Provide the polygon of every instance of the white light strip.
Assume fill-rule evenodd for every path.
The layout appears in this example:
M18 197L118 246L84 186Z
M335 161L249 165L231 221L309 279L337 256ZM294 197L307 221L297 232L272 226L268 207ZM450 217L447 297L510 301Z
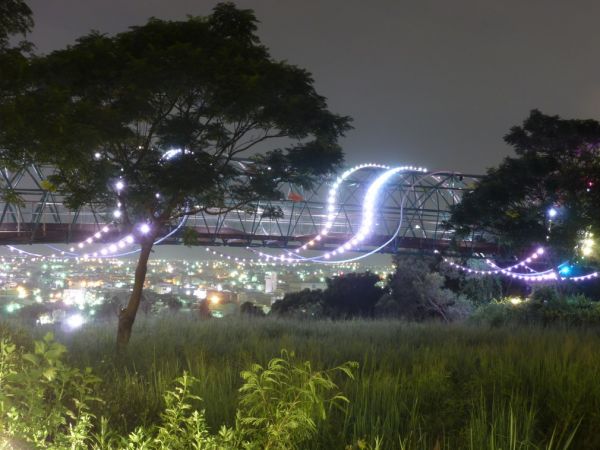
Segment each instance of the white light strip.
M458 269L465 271L469 273L473 273L482 275L486 275L497 274L500 272L506 274L510 274L512 270L522 267L526 267L526 264L530 263L536 259L540 256L544 254L544 249L541 247L525 259L511 266L506 267L502 268L496 265L488 259L486 259L486 263L495 267L495 269L491 270L482 270L472 269L468 267L459 265L450 261L448 258L444 258L444 262L449 264Z
M561 277L560 280L563 281L574 281L576 282L588 280L592 279L597 278L600 276L600 272L594 272L589 274L581 276L571 277Z
M541 281L554 280L558 279L556 272L552 270L542 274L525 274L512 272L509 270L499 268L496 270L479 270L459 265L445 258L444 261L450 266L458 270L471 274L486 276L501 274L517 279L528 281Z
M103 236L103 234L107 234L110 230L109 226L105 225L98 231L92 235L88 237L74 246L70 247L69 251L74 254L77 249L82 249L97 242L94 241L100 240Z
M352 167L344 172L335 181L329 191L327 199L326 222L323 227L323 228L317 236L309 241L299 248L295 250L295 254L307 249L328 234L333 225L335 218L339 212L339 208L336 203L339 189L343 182L350 176L356 172L367 168L371 169L375 168L384 169L389 169L389 166L369 163Z
M375 210L377 202L377 198L381 189L389 179L398 173L403 172L419 172L426 173L427 169L419 167L409 166L402 166L387 170L376 178L369 187L365 196L362 212L363 216L361 226L358 232L349 240L335 249L318 256L310 258L305 258L298 255L291 255L297 260L318 262L325 263L338 263L338 260L334 261L322 261L328 260L333 256L340 255L351 250L366 239L373 231L375 227L374 223L376 214ZM278 258L256 251L255 252L268 260ZM280 255L280 260L285 261L285 255ZM331 211L328 219L333 220ZM315 239L320 240L321 235ZM332 203L336 200L334 198Z

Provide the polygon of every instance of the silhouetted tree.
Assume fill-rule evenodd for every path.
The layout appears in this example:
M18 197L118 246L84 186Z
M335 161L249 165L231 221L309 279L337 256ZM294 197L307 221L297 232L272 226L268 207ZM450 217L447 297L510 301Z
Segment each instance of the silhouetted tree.
M0 110L0 155L4 161L55 165L57 172L50 180L66 197L66 204L75 210L89 203L111 215L118 200L121 214L117 222L124 233L133 233L141 248L130 300L119 316L117 343L120 348L128 343L140 302L153 242L163 231L186 216L197 213L216 214L253 208L259 199L282 199L280 187L289 182L306 188L330 173L342 162L342 152L336 141L349 127L349 119L329 112L324 98L316 93L310 73L293 65L273 60L255 32L257 21L252 11L237 9L231 2L217 5L210 16L179 22L153 20L112 37L93 33L78 39L75 45L32 60L28 87ZM119 179L125 184L122 189L115 188Z
M265 315L262 309L262 308L259 307L250 302L244 302L240 307L240 314L243 316L260 317L264 317Z
M452 313L451 309L457 302L458 296L450 290L444 288L445 279L436 269L436 260L417 257L408 257L397 255L395 259L396 270L389 278L388 285L390 293L381 299L376 308L378 315L382 315L387 312L406 319L420 321L435 318L448 322L456 315Z
M22 0L2 0L0 3L0 49L8 47L10 36L17 34L25 35L26 33L30 32L33 25L32 11L26 3Z
M475 231L486 232L517 250L530 249L535 245L549 243L560 257L571 256L582 231L600 232L600 123L593 120L568 120L546 115L535 109L521 126L514 126L503 139L515 149L516 157L508 157L496 168L489 169L485 177L454 207L449 224L456 229L458 235L466 235ZM550 228L548 213L550 208L555 208L558 212Z
M323 317L324 301L323 291L319 290L313 290L305 289L303 291L285 294L284 298L275 302L271 308L270 314L282 317L309 318L319 318Z
M378 275L368 272L363 273L351 273L329 279L327 279L327 288L323 293L325 310L333 317L340 318L363 317L372 317L374 313L374 307L377 302L382 296L384 292L377 284L381 281Z

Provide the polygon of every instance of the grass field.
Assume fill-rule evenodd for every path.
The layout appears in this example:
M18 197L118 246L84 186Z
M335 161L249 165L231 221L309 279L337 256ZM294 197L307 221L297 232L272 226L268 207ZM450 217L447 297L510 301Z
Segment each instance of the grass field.
M588 329L492 328L462 325L408 324L393 321L303 322L268 319L244 320L240 319L199 321L172 317L158 320L140 320L136 325L126 361L118 360L114 353L114 325L92 325L74 333L57 333L57 338L69 347L69 359L76 366L90 366L104 380L99 393L106 403L94 413L110 417L112 425L122 431L158 420L164 391L172 386L173 379L186 369L201 380L197 394L202 397L208 423L215 431L223 423L231 424L234 418L241 371L253 363L264 363L284 349L294 351L300 360L309 360L317 368L328 368L347 361L357 361L360 365L357 381L339 379L341 388L351 401L348 411L334 411L311 444L311 448L340 449L361 439L373 443L376 437L383 438L383 448L430 449L508 449L563 448L574 433L571 449L600 449L600 332Z

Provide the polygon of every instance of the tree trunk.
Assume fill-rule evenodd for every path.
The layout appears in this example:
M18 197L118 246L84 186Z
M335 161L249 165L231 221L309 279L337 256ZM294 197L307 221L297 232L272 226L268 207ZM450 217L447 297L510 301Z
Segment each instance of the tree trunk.
M137 312L141 301L143 289L147 271L147 265L153 244L153 239L147 239L142 243L141 250L136 268L133 290L128 303L126 307L120 311L118 321L117 344L117 350L121 351L125 349L130 339Z

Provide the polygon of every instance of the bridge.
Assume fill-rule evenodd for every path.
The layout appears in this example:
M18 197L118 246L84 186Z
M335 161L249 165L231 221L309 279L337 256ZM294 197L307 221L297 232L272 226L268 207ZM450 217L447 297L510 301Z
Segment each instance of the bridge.
M234 210L222 215L199 214L188 218L184 226L195 229L199 244L253 247L272 247L294 249L313 242L315 249L328 250L349 241L360 228L363 218L364 200L372 181L385 170L379 167L361 167L340 181L337 193L335 213L332 218L328 212L328 198L334 179L324 180L310 191L289 184L282 189L283 200L259 202L252 210ZM428 251L447 249L462 253L490 252L494 248L475 236L462 240L455 240L452 231L442 226L449 217L450 208L461 200L462 195L471 189L480 177L452 172L425 172L415 169L400 172L383 185L377 198L372 233L354 249L360 252L366 252L379 247L381 252L395 252L401 249ZM0 187L12 191L20 198L19 202L0 200L0 245L20 245L38 243L76 243L86 238L114 220L109 212L88 207L73 211L67 208L61 194L47 190L45 181L53 168L30 166L19 171L1 170ZM174 245L182 242L182 229L178 229L163 242ZM108 242L119 238L118 226L102 235L102 241ZM329 218L331 222L328 234L315 241ZM281 212L277 217L264 213L275 209Z

